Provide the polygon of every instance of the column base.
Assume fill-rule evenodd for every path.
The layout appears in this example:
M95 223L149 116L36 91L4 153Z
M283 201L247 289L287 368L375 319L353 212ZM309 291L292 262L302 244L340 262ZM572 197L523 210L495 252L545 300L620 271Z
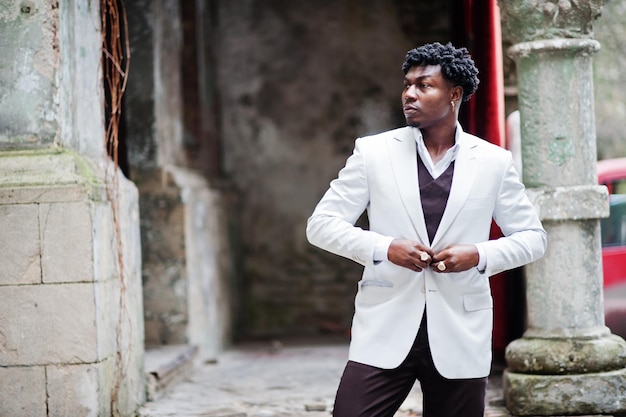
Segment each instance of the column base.
M539 416L588 415L626 415L626 368L612 371L595 373L564 375L541 375L517 373L505 370L503 376L503 384L506 407L515 416Z
M571 374L582 374L604 372L626 368L626 342L620 337L609 333L607 327L601 327L605 330L605 334L598 333L592 337L555 337L551 338L537 337L528 337L531 331L527 331L525 336L510 343L506 350L506 360L509 371L524 374L562 375Z

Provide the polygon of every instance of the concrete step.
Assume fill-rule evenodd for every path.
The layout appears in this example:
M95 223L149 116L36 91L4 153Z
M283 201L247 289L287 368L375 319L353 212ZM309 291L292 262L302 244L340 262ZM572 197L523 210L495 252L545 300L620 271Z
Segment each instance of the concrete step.
M157 401L168 389L188 375L192 369L198 352L197 346L183 345L159 345L159 346L146 346L144 363L147 383L147 401Z

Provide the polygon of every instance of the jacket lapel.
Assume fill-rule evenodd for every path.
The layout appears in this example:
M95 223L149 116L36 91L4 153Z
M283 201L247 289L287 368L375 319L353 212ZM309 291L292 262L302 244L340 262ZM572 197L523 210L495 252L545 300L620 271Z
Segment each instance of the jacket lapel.
M465 133L461 133L458 140L459 144L459 150L455 162L453 178L449 197L439 226L432 243L432 247L435 247L455 219L468 197L476 176L478 167L478 160L475 153L477 146L467 139Z
M411 126L397 131L393 138L388 140L388 146L394 178L405 209L409 217L420 240L423 244L428 245L429 241L423 214L419 189L417 161L417 152L415 139Z

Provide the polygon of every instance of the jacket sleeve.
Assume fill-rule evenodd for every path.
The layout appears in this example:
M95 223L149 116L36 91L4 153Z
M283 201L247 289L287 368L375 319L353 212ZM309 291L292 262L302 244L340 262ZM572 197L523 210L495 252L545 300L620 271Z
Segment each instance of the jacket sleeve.
M487 255L487 274L492 275L533 262L543 256L547 245L547 236L534 207L526 195L525 188L521 181L508 152L509 158L501 183L493 216L494 220L503 233L503 237L485 242L481 244Z
M376 243L384 236L355 226L355 223L368 206L370 197L364 157L361 151L362 139L357 139L353 153L348 159L345 166L339 173L337 178L332 181L329 188L320 201L308 221L306 231L307 237L310 243L330 252L353 260L363 265L372 264Z

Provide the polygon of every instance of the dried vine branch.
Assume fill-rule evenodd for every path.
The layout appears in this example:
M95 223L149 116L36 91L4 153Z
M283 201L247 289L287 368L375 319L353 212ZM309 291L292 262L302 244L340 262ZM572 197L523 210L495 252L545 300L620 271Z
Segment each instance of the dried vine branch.
M111 395L111 412L113 416L121 415L119 408L119 396L122 382L126 374L128 360L130 356L127 349L125 362L123 352L123 325L125 320L131 320L126 303L126 292L127 288L123 257L123 250L120 227L119 190L119 134L120 120L122 116L122 99L127 83L130 60L130 48L128 36L128 24L123 0L101 0L102 50L102 55L105 96L105 147L113 162L113 172L106 171L106 186L108 199L111 204L115 235L120 288L119 301L119 313L116 333L115 380ZM128 337L129 345L132 339Z
M105 137L108 154L112 157L116 168L118 167L119 124L120 122L123 94L126 88L128 71L130 62L130 47L128 39L128 24L124 6L122 0L102 0L101 6L102 20L103 56L103 64L105 87L108 96L105 105L107 123Z

